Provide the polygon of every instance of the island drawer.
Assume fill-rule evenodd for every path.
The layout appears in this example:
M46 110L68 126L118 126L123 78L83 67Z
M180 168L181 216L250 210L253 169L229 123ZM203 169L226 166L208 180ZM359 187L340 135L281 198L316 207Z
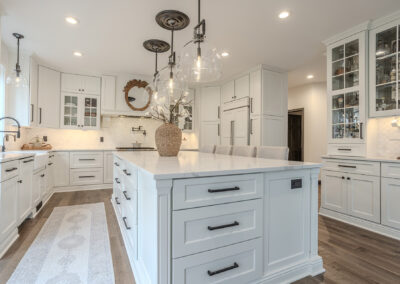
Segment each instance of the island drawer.
M185 210L173 211L172 245L173 251L173 258L176 258L233 244L262 236L263 203L262 199L256 199L247 201L231 203Z
M382 163L381 168L382 173L382 177L393 178L395 178L400 179L400 163Z
M91 168L87 169L71 169L70 172L70 184L73 185L91 185L102 184L103 182L103 169L101 168Z
M71 152L70 154L70 158L71 168L103 168L104 156L103 152Z
M249 283L262 277L263 263L262 259L263 255L262 244L262 238L249 241L189 256L173 260L173 268L172 283L177 284L183 284L187 283L194 284L221 283Z
M342 159L343 160L333 159L323 159L323 169L325 170L338 171L342 172L360 174L367 175L380 176L380 162L363 161L359 160L358 161Z
M174 180L173 187L173 210L177 210L198 207L225 203L253 199L263 197L263 174L247 174L245 175L236 175L212 177L181 179Z
M2 163L0 163L0 176L1 182L9 179L14 177L18 175L19 171L19 161L17 160L8 162Z

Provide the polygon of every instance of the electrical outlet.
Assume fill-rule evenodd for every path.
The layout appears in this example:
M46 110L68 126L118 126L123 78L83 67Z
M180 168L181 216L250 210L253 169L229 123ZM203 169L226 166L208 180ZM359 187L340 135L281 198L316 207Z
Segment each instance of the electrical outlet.
M46 142L48 141L48 137L47 136L43 136L43 141Z
M100 141L101 143L104 142L104 137L100 137Z

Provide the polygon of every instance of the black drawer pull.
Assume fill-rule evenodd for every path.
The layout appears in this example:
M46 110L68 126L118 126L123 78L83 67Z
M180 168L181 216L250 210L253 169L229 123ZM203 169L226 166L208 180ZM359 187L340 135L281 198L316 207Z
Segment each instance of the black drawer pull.
M351 180L351 178L349 177L347 177L347 180Z
M79 161L94 161L97 159L79 159Z
M95 176L79 176L79 178L95 178Z
M18 168L13 167L15 168L6 169L5 172L11 172L17 170Z
M356 169L357 167L356 166L346 165L338 165L338 167L348 168L352 168Z
M207 272L209 276L213 276L230 270L235 269L239 267L239 265L235 262L233 265L219 270L213 271L208 270Z
M49 166L53 165L53 163L48 163L48 167Z
M127 195L127 191L123 191L124 197L125 195L126 200L130 200L132 199L128 196Z
M114 165L119 167L120 165L120 163L119 165L116 161L114 164Z
M21 184L22 184L23 181L21 180L16 181Z
M34 161L34 159L29 159L31 160L26 160L22 162L24 163L29 163Z
M346 148L338 148L338 151L352 151L352 149Z
M212 227L213 226L208 226L208 230L212 231L213 230L223 229L224 228L238 226L239 224L240 223L236 221L230 224L223 225Z
M208 189L208 192L211 193L216 193L230 191L236 191L241 189L238 187L233 187L233 188L217 189Z
M117 178L115 178L116 183L119 184L120 184L120 180Z
M115 197L116 204L120 205L118 204L120 204L118 197Z
M54 156L55 155L50 155L49 158L53 158Z
M125 168L123 171L127 176L130 176L131 174L130 172L129 174Z
M41 178L45 177L45 174L43 174L39 177L43 177Z
M127 217L124 217L122 218L125 226L127 230L130 230L132 228L128 226L126 221Z

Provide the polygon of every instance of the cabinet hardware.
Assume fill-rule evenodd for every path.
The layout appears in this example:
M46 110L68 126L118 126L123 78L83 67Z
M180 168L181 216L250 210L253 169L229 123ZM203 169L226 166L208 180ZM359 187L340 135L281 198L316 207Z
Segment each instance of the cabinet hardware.
M343 175L342 177L343 181L345 178Z
M360 139L363 140L364 139L363 136L363 122L361 122L360 124L359 122L360 132Z
M124 217L122 218L125 226L127 230L130 230L132 228L128 226L126 221L127 217Z
M49 166L53 165L53 163L48 163L48 167Z
M8 172L6 173L11 172L17 170L18 168L13 167L15 168L6 169L5 172Z
M95 176L79 176L79 178L95 178Z
M35 105L31 104L31 122L33 122L34 118L34 106Z
M115 161L114 165L119 167L120 165L116 162Z
M16 181L21 184L22 184L23 181L21 180Z
M42 122L42 108L39 108L39 124L43 123Z
M123 191L124 197L125 195L126 200L130 200L132 199L128 196L127 195L127 191Z
M215 230L222 229L230 227L238 226L239 224L240 223L236 221L232 222L234 223L228 224L217 226L213 226L215 227L209 226L207 227L209 231Z
M85 159L81 158L83 159L79 159L79 161L94 161L97 159Z
M120 180L117 178L115 178L116 183L119 184L120 184Z
M347 177L347 180L351 180L351 178L349 177Z
M250 112L253 113L253 98L250 98Z
M217 116L219 120L220 118L220 106L218 106L218 111Z
M250 134L253 135L253 119L250 119Z
M127 176L130 176L131 174L130 172L129 174L125 168L123 171Z
M219 137L220 135L220 124L218 124L217 133Z
M45 178L45 174L43 174L39 176L43 178L44 176Z
M208 270L207 272L209 276L213 276L230 270L235 269L239 267L239 265L235 262L233 265L219 270L213 271Z
M221 192L234 191L240 190L240 188L236 186L236 187L231 188L217 189L208 189L208 192L211 193L217 193Z
M230 136L231 134L230 141L231 139L230 143L232 143L229 145L233 146L234 144L234 121L231 121L231 127L230 132L231 130Z
M352 151L352 149L346 148L338 148L338 151Z
M120 205L120 203L118 197L115 197L116 204L119 205Z
M357 167L356 166L346 165L338 165L338 167L347 168L351 168L356 169Z
M29 163L34 161L34 159L31 159L23 161L23 163Z
M55 155L50 155L49 158L53 158L54 156Z

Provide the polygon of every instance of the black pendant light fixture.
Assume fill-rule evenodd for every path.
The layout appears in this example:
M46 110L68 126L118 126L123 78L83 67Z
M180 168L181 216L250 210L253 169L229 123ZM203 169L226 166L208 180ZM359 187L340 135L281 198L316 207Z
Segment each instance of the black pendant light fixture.
M6 82L9 85L11 85L15 87L27 87L27 82L26 78L22 75L22 71L20 65L19 58L20 60L20 40L24 38L25 37L21 34L17 33L13 33L13 35L17 40L17 60L15 68L11 74L7 77Z
M187 81L194 83L199 82L209 82L218 80L222 74L221 57L216 48L209 46L206 40L206 20L201 18L201 0L198 0L198 23L194 28L193 39L186 44L183 50L179 68L186 77Z

